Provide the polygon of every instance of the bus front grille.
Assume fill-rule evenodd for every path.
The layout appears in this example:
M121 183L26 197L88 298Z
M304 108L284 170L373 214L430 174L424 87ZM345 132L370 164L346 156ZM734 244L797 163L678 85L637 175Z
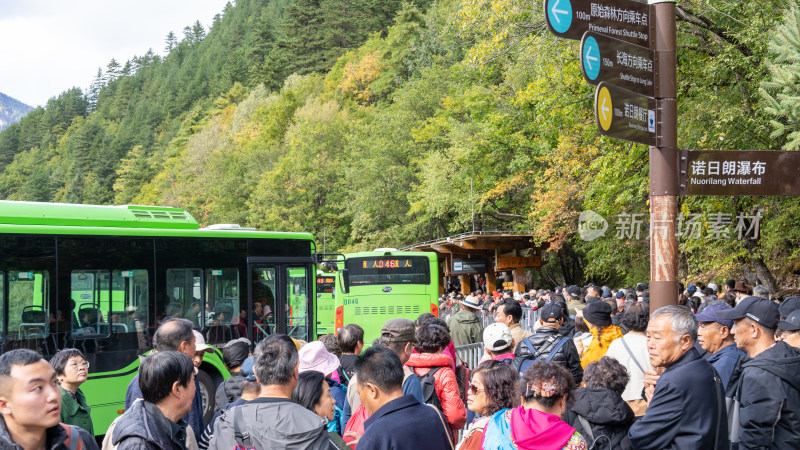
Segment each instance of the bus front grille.
M420 306L395 306L391 305L389 306L376 306L368 307L354 306L354 315L357 316L386 315L420 315Z

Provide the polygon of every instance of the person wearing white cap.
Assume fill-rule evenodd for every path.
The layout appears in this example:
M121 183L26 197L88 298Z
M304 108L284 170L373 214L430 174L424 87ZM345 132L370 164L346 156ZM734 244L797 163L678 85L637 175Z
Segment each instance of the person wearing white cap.
M511 364L514 357L513 348L513 337L510 329L506 324L500 323L494 323L487 326L483 333L483 342L486 353L493 359Z
M467 296L464 300L460 301L463 307L448 320L447 325L450 331L452 341L456 347L471 344L482 342L483 328L480 321L476 315L476 311L480 308L480 300L472 296Z
M205 352L214 353L214 348L206 344L205 340L202 334L196 330L192 330L195 337L195 353L192 359L194 364L195 368L199 368L202 363Z

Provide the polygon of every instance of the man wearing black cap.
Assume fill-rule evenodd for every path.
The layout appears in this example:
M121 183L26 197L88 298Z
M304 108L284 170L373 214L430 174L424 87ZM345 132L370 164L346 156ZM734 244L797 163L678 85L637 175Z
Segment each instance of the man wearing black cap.
M778 324L779 330L783 331L782 340L791 346L796 348L800 348L800 310L795 310L788 315L785 319Z
M577 384L581 383L583 376L583 371L577 349L573 340L559 333L559 328L564 320L562 302L546 303L540 311L540 326L533 335L525 339L518 345L513 363L514 367L519 371L522 362L527 359L538 359L544 362L552 352L557 351L550 360L560 364L569 370Z
M789 317L787 317L778 324L778 329L782 331L781 340L795 348L800 348L800 311L795 310L789 313Z
M576 306L581 303L581 290L577 285L572 285L565 288L566 293L565 297L568 301L567 305L569 314L572 316L576 316Z
M241 338L228 342L222 349L223 361L232 376L221 382L217 388L215 398L215 412L219 411L222 407L239 398L242 394L241 385L244 379L241 369L242 363L251 355L250 348L250 341L245 338Z
M791 296L784 299L782 303L779 306L779 313L782 321L789 316L793 311L800 309L800 297L796 296Z
M758 297L744 297L734 309L715 312L719 318L736 321L732 330L738 347L747 352L752 359L743 364L735 398L739 405L739 423L731 424L731 443L741 448L800 449L800 351L781 341L775 342L774 337L779 320L778 306L769 300Z

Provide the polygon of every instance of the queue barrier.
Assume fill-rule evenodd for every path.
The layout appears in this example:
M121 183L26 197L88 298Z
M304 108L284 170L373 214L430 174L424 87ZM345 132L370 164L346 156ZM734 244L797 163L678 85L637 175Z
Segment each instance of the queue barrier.
M455 347L457 359L466 363L470 370L475 370L484 354L484 347L482 342Z

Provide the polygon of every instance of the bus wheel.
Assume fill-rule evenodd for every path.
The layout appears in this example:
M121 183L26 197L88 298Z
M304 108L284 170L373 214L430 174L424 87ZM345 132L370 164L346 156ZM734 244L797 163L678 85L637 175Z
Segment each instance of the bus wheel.
M210 375L200 368L197 373L196 377L198 381L199 388L201 393L203 406L203 412L204 426L208 424L213 417L214 413L216 387Z

